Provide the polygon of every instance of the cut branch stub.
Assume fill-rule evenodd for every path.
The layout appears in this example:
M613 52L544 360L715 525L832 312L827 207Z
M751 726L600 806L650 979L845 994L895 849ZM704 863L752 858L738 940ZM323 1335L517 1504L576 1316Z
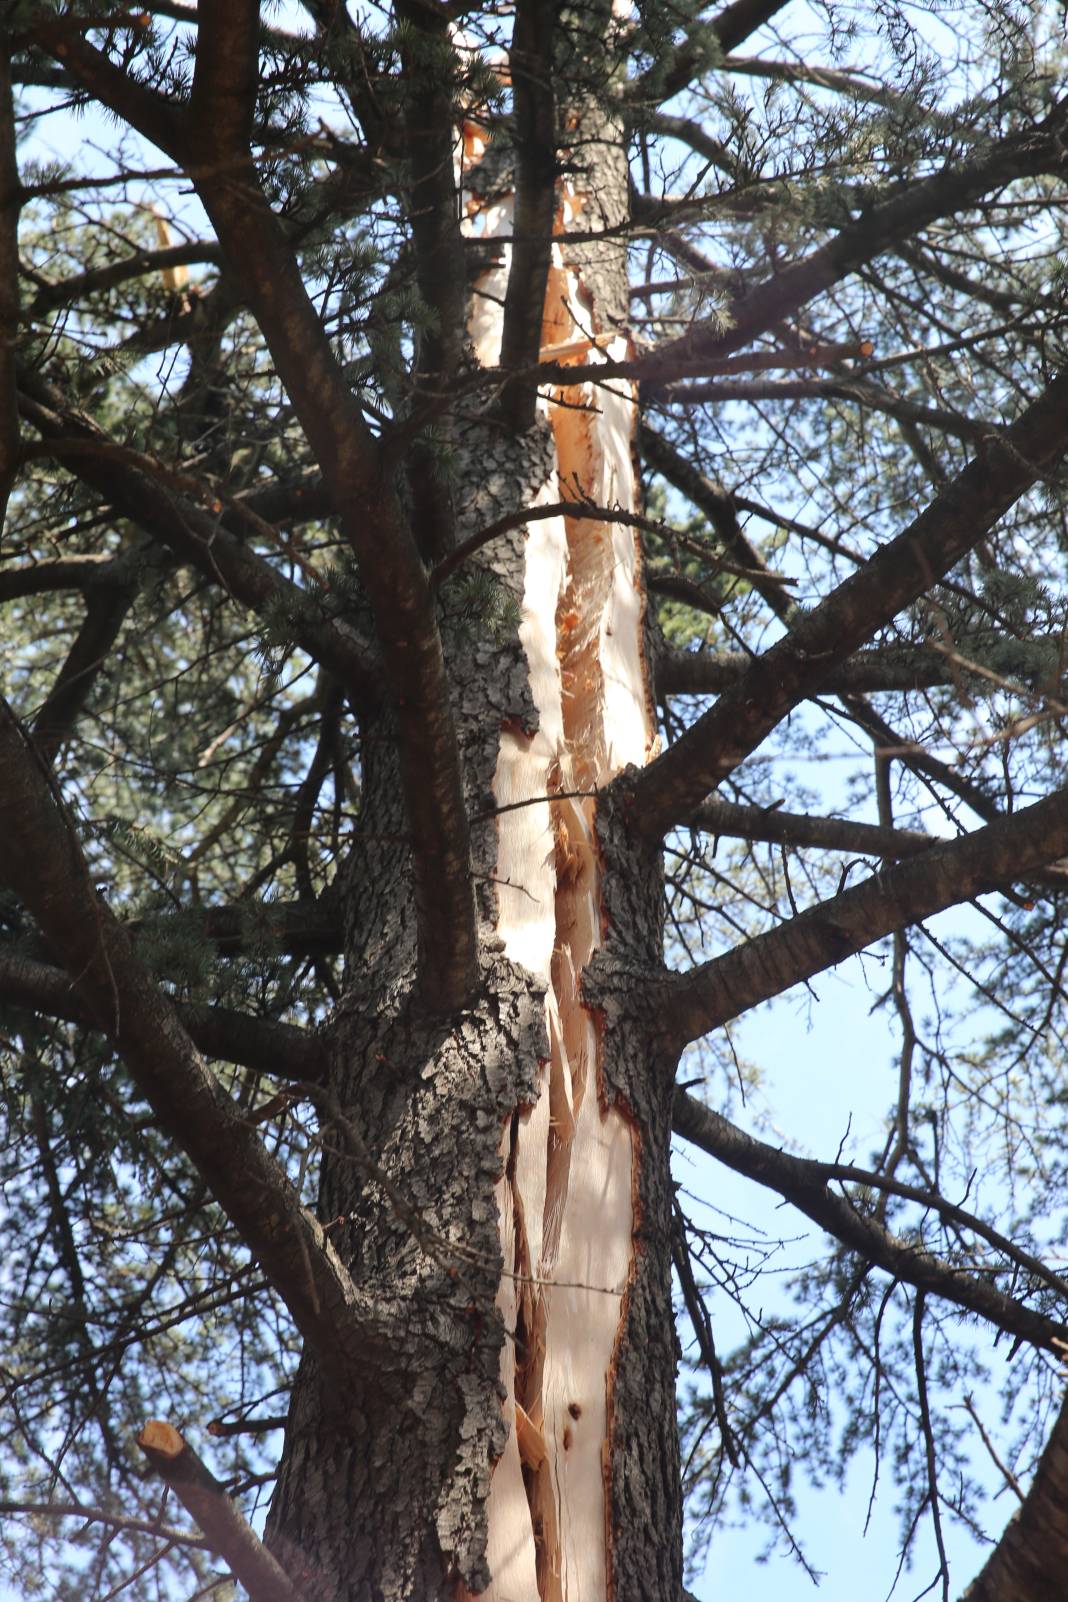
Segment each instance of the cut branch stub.
M224 1489L179 1431L165 1421L153 1420L146 1423L137 1440L150 1463L199 1526L210 1548L223 1558L250 1596L250 1602L302 1602L302 1597L275 1557L266 1549Z

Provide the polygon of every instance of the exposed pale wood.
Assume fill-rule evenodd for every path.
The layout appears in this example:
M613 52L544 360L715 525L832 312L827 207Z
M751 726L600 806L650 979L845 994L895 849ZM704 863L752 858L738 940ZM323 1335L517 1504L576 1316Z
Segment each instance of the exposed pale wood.
M157 1453L169 1461L177 1460L185 1449L184 1439L176 1429L167 1422L158 1420L150 1420L143 1428L137 1442L146 1452Z
M180 262L162 266L160 270L164 286L169 292L177 293L186 288L189 281L188 267ZM153 215L157 240L161 249L166 250L173 246L174 238L166 216L160 208L154 205L151 209Z
M533 1300L530 1231L542 1215L537 1193L544 1180L544 1163L522 1172L527 1151L543 1150L548 1137L548 1102L542 1095L527 1119L542 1129L531 1145L514 1152L511 1124L502 1135L502 1179L496 1187L504 1269L497 1302L507 1333L500 1362L508 1440L491 1479L487 1510L487 1558L492 1580L485 1602L540 1602L536 1546L523 1470L518 1424L517 1373L527 1354L516 1349L532 1322ZM527 537L526 568L520 633L528 664L532 697L539 716L537 732L531 736L509 728L502 731L493 791L499 806L546 796L562 732L554 615L566 568L566 539L561 518L532 523ZM555 928L552 816L548 800L510 810L498 836L498 933L507 955L549 983ZM503 243L498 257L475 282L469 331L478 360L485 366L498 365L511 246ZM511 198L484 207L471 197L467 203L468 229L489 236L512 231ZM474 130L470 149L477 159L485 146Z
M521 1404L515 1403L516 1427L520 1457L523 1464L536 1471L540 1469L546 1458L546 1449L543 1434L530 1418Z
M615 336L609 335L585 336L563 340L556 343L543 343L540 353L540 362L558 361L586 354L592 350L602 350L609 349L615 341ZM613 359L623 359L621 355Z
M613 1356L633 1254L633 1138L629 1122L617 1108L603 1106L597 1021L582 1003L578 977L601 941L601 891L594 802L567 793L603 785L629 763L644 764L653 750L654 723L642 648L643 609L638 548L633 528L551 516L527 526L522 632L538 733L502 732L494 789L498 805L557 792L561 798L501 813L498 838L499 934L507 954L546 980L550 1051L534 1108L522 1109L506 1153L510 1177L499 1186L502 1247L515 1289L503 1288L498 1306L516 1338L501 1363L512 1439L490 1483L489 1520L493 1602L597 1602L607 1596L606 1453ZM553 426L557 469L536 498L542 505L577 496L596 505L638 509L634 464L635 398L631 385L619 382L548 390L540 403ZM557 245L549 273L542 333L542 358L621 360L630 348L622 335L589 334L590 307ZM476 284L472 333L480 361L493 366L499 353L500 303L509 260L507 244ZM467 208L487 236L511 227L510 202ZM560 228L572 225L577 203L565 196Z
M519 1283L514 1273L503 1274L496 1301L507 1333L502 1350L500 1380L504 1392L503 1413L509 1430L503 1454L495 1466L489 1489L487 1562L495 1583L488 1596L515 1597L517 1602L537 1602L537 1591L534 1544L523 1478L523 1442L519 1433L515 1397L516 1347L514 1336L518 1307ZM506 1174L495 1188L503 1240L514 1239L513 1187ZM511 1129L505 1128L503 1140L504 1157L507 1161Z

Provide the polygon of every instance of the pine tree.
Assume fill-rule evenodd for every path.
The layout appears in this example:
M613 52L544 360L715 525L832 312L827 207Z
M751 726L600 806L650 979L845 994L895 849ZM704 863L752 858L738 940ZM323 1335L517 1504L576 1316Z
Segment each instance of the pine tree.
M356 14L331 0L274 12L246 0L115 8L5 6L0 94L0 475L7 516L0 584L7 648L0 718L0 957L7 1220L3 1370L6 1563L27 1596L213 1595L232 1577L259 1599L682 1602L684 1491L699 1522L740 1506L791 1532L793 1476L835 1477L874 1435L910 1538L931 1519L947 1596L944 1524L982 1516L970 1455L998 1424L959 1399L997 1367L1024 1501L969 1595L976 1602L1040 1602L1062 1583L1067 1424L1055 1413L1068 1287L1060 1272L1068 791L1064 790L1066 321L1062 266L1068 107L1056 8L1012 3L953 12L736 0L722 9L527 0L496 9L418 0ZM898 1085L880 1151L842 1150L837 1116L816 1160L740 1105L730 1025L861 952L899 1044ZM780 1197L825 1243L774 1318L671 1178L671 1134ZM988 942L934 936L924 920L971 902L989 922ZM731 1293L749 1310L751 1338L717 1350L716 1307ZM795 779L851 742L848 784ZM961 1044L949 1024L977 998L982 1011ZM695 1383L676 1405L680 1334ZM82 115L84 149L52 154Z

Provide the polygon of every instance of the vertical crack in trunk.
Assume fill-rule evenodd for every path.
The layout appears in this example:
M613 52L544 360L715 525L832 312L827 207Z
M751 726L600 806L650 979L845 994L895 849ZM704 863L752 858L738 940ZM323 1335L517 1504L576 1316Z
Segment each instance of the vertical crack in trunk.
M634 1252L635 1131L626 1115L603 1096L599 1019L581 1004L580 975L602 938L601 877L593 799L569 793L595 790L629 762L646 762L654 728L642 648L643 599L637 543L630 530L581 519L550 518L530 524L526 535L522 638L539 725L535 734L503 728L495 784L498 805L541 798L501 816L499 834L499 931L507 954L545 979L549 1052L535 1106L520 1109L503 1136L507 1169L497 1189L505 1270L498 1301L507 1331L501 1376L510 1428L508 1446L490 1481L488 1554L493 1602L603 1602L609 1596L608 1441L613 1359ZM558 389L540 405L553 426L556 472L538 495L542 503L579 499L634 510L638 498L633 452L635 409L630 385ZM548 284L542 348L567 345L570 360L597 360L587 340L597 313L557 249ZM508 264L508 246L477 283L472 332L481 361L493 363ZM510 201L498 198L482 214L486 234L510 230ZM627 339L619 335L604 351L609 360L627 354ZM561 221L571 223L576 200L566 196Z

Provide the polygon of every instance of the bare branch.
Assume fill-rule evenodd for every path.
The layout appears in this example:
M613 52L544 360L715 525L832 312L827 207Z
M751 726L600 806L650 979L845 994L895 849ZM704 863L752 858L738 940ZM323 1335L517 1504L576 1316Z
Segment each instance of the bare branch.
M315 1081L326 1076L325 1050L317 1037L298 1027L251 1016L219 1005L175 1001L174 1010L193 1043L209 1057L229 1061L278 1078ZM0 944L0 1000L33 1009L35 1013L90 1027L100 1027L91 1004L83 999L66 972L18 953L7 951Z
M669 524L617 506L603 506L591 501L556 501L527 507L521 507L503 515L472 535L450 553L431 573L431 584L436 590L470 556L504 533L537 521L563 516L578 521L587 520L599 523L616 523L658 535L667 540L684 537ZM788 577L768 574L756 552L744 542L740 548L743 555L750 550L756 566L739 566L708 552L708 559L716 572L724 572L740 576L754 583L760 582L779 587L790 585L793 581Z
M919 1240L896 1236L858 1199L830 1189L833 1182L879 1183L878 1176L851 1170L846 1166L797 1157L752 1137L685 1092L676 1092L673 1115L674 1132L742 1175L777 1192L839 1242L896 1279L950 1301L1043 1350L1056 1351L1064 1333L1061 1325L997 1290L989 1275L966 1269L930 1253ZM997 1248L1006 1254L1007 1267L1019 1259L1018 1249L999 1235ZM988 1234L982 1221L969 1216L966 1225L981 1235ZM940 1198L923 1195L923 1203L944 1211ZM1049 1280L1049 1272L1037 1264L1043 1279ZM1068 1288L1060 1284L1060 1294L1068 1300Z
M888 248L938 218L964 210L986 194L1020 178L1059 170L1063 160L1062 146L1066 109L1062 103L1039 126L1007 137L969 162L962 162L918 182L872 207L811 254L788 266L742 297L732 309L730 327L724 330L718 322L695 325L689 332L662 346L650 357L644 376L653 380L658 369L666 375L682 372L688 365L720 359L744 346L822 292Z
M702 125L691 118L675 115L659 110L645 112L642 125L656 132L682 141L697 153L726 173L735 174L737 164L728 147L708 133ZM729 281L729 274L721 268L718 273L724 282Z
M763 559L742 530L735 505L731 496L709 480L691 463L685 460L665 438L646 424L641 424L639 435L640 448L647 462L707 517L732 558L751 570L749 580L777 615L785 620L794 609L794 603L785 595L775 574L763 579L760 575L765 566ZM660 682L658 665L658 689L663 693Z
M903 97L872 80L853 72L810 65L803 62L782 61L732 55L724 64L724 70L747 76L765 77L773 81L810 84L815 87L832 89L860 100L888 106L900 105Z
M53 684L34 720L33 729L34 739L44 760L53 763L61 746L70 735L80 712L87 701L135 599L136 590L129 584L106 589L97 582L86 594L86 617Z
M421 332L417 381L435 391L444 388L456 373L466 339L466 267L454 173L456 107L453 92L454 57L451 71L445 59L452 54L447 15L416 0L398 0L397 13L407 26L401 43L404 89L404 132L411 187L409 214L415 251L416 277L422 298L433 313L433 325Z
M98 582L107 587L114 581L122 581L128 574L128 565L124 558L117 558L108 553L95 553L69 556L0 569L0 604L23 597L65 590L89 590Z
M919 650L888 649L859 652L837 667L820 689L827 690L911 690L946 683L950 678L944 662ZM750 669L754 659L740 652L675 649L663 653L656 662L656 685L658 696L719 694L736 686Z
M16 136L11 76L11 60L7 40L0 42L0 533L2 537L8 501L16 476L18 463L19 431L15 362L20 313L18 235L21 195L16 152Z
M209 242L194 241L161 249L140 251L126 259L80 273L40 288L26 309L27 318L34 321L43 319L60 306L68 305L84 296L109 290L131 280L173 270L178 267L201 263L219 264L220 254L217 246Z
M855 822L843 819L788 813L778 809L736 805L716 798L705 803L694 813L690 827L718 835L799 847L806 846L891 859L909 856L938 844L938 838L924 833Z
M648 837L656 837L678 822L744 760L794 706L825 684L830 673L871 635L951 569L1068 448L1068 373L1062 373L1005 431L994 437L909 527L793 625L789 634L755 661L740 682L639 776L625 776L631 820Z
M356 700L378 693L379 687L369 649L347 624L330 621L328 605L281 576L224 526L221 505L211 514L168 487L178 476L127 447L115 447L90 417L68 405L57 391L37 375L20 370L20 409L46 441L59 445L66 466L148 534L158 537L213 582L261 615L287 616L296 641L314 659L330 669ZM182 480L183 488L199 488L201 500L211 500L210 489Z
M200 0L196 13L198 36L195 68L190 99L189 121L192 128L209 130L217 152L229 155L248 146L252 138L258 81L259 27L259 0Z
M60 38L51 49L98 98L182 161L197 187L228 264L242 288L329 487L332 506L355 553L375 619L397 723L403 789L410 825L418 930L419 990L431 1011L450 1012L473 996L479 981L468 828L459 759L442 648L424 566L400 502L389 464L372 436L305 287L294 253L258 182L243 130L248 126L249 57L254 47L250 5L244 0L236 19L226 5L216 4L202 13L195 85L200 80L199 119L161 124L157 100L89 45ZM207 116L205 109L227 85L244 103ZM226 66L210 64L215 52L236 42L243 55Z
M156 91L128 74L79 36L79 31L97 26L96 18L65 15L35 23L29 35L37 46L57 60L75 81L141 132L164 153L176 159L184 128L186 109L170 102Z
M219 1418L212 1420L207 1426L207 1433L214 1438L225 1439L247 1434L258 1435L272 1432L284 1428L287 1421L285 1414L272 1416L245 1418L229 1421Z
M26 1515L34 1519L74 1517L85 1524L100 1524L117 1531L127 1531L155 1536L169 1543L201 1550L210 1549L203 1536L149 1519L114 1513L102 1508L75 1502L36 1502L0 1500L0 1515Z
M513 243L505 300L500 361L505 371L525 371L537 363L541 344L556 203L556 108L553 80L558 0L517 0L510 59L516 125L515 138L516 162ZM529 379L506 386L501 398L502 411L512 427L520 431L533 423L537 398L537 385Z
M1068 790L1061 790L1032 806L955 841L934 846L905 862L879 871L859 885L813 907L776 928L687 973L664 980L657 986L662 998L664 1034L680 1047L766 1000L840 962L896 930L999 885L1021 879L1068 853Z
M732 401L770 401L824 397L851 401L908 424L921 425L964 440L976 442L992 432L992 425L942 408L927 407L895 395L884 387L862 378L815 380L716 381L711 383L667 387L658 392L658 400L666 404L686 405Z
M426 573L385 458L373 438L306 290L295 257L258 183L246 147L234 137L222 147L210 118L198 126L187 148L190 161L204 164L196 183L228 262L243 287L310 444L329 484L334 509L355 553L374 615L396 717L403 789L410 825L418 930L419 990L430 1010L447 1012L471 999L478 985L477 939L463 785L443 654ZM205 62L213 52L227 7L216 7L206 16L200 30ZM210 172L208 161L222 153L242 165L240 181Z
M627 98L639 104L645 99L666 103L683 89L709 64L710 54L717 51L722 55L734 50L784 7L785 0L732 0L712 20L698 19L687 28L687 36L669 61L652 69L629 86Z

